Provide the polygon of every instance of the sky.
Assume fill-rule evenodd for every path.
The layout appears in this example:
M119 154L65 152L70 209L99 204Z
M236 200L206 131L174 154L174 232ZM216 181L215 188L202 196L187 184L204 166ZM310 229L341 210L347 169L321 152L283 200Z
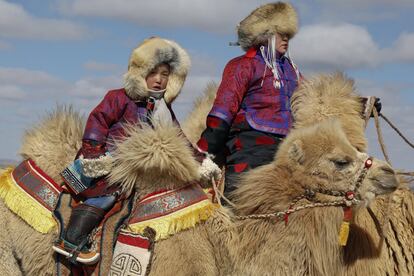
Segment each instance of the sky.
M203 90L210 81L219 82L224 66L231 59L244 53L239 47L229 46L229 42L237 41L235 26L254 9L268 1L249 0L104 0L0 1L0 159L19 160L18 154L23 132L60 104L70 104L86 116L99 102L108 90L121 87L131 50L147 37L158 36L176 41L190 53L192 66L181 94L173 104L173 108L180 121L185 119L195 98L201 95ZM321 73L343 72L354 81L359 94L380 97L383 106L382 113L393 122L412 143L414 139L414 0L324 0L304 1L290 1L298 12L300 23L299 32L290 42L291 56L306 78ZM408 145L382 120L381 125L387 150L393 167L414 172L414 150ZM369 141L369 153L383 160L372 121L366 130Z

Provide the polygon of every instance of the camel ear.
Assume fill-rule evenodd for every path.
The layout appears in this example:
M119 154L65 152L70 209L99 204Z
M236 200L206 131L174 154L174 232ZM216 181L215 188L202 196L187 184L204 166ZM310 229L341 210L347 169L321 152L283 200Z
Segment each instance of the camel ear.
M289 157L292 160L302 165L305 159L305 154L303 148L303 144L302 140L295 140L291 145L288 151Z

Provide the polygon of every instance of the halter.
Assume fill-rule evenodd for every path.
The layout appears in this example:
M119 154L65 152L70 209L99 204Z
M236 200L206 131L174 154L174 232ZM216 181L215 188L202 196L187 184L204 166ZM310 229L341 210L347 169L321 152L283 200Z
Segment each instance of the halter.
M290 204L288 209L274 213L262 214L256 214L241 216L235 216L235 218L239 220L254 219L264 219L276 217L276 218L284 220L286 226L288 223L288 219L289 215L300 210L319 207L338 206L342 206L344 210L344 216L339 235L339 244L343 246L346 245L349 232L349 225L353 215L351 207L358 204L361 198L359 191L362 183L365 178L369 168L372 166L373 162L372 158L370 157L366 159L366 160L360 170L359 175L355 183L355 186L351 189L346 191L342 191L322 189L305 189L303 194L294 198ZM337 197L343 197L339 200L322 202L316 199L316 194L322 194ZM312 203L296 206L295 206L301 199L306 199Z

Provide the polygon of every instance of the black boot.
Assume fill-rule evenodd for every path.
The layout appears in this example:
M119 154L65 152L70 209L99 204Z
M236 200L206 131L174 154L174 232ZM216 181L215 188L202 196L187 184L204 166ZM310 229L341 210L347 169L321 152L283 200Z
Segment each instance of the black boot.
M64 239L57 241L53 247L55 251L69 258L73 262L77 261L78 262L88 264L93 264L99 260L99 252L90 252L86 246L88 242L88 236L93 229L97 227L105 216L105 211L102 209L84 204L81 204L73 209L66 231Z

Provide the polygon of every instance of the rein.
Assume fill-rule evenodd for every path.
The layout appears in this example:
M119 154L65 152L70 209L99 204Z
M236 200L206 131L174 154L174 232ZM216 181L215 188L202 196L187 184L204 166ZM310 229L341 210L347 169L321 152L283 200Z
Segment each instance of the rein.
M368 157L365 162L356 181L354 188L347 191L339 191L323 189L312 190L307 188L303 194L294 198L287 209L282 211L265 214L255 214L233 217L237 220L256 219L267 219L275 217L279 219L283 219L287 226L289 215L298 211L311 208L335 206L342 206L344 210L344 217L339 236L339 243L344 246L346 244L349 231L349 223L352 218L352 211L351 207L357 204L360 200L359 188L361 187L362 182L365 178L369 168L373 165L372 157ZM333 201L321 202L316 199L316 194L322 194L337 197L342 197L342 199ZM312 203L296 206L295 206L301 199L306 199Z

